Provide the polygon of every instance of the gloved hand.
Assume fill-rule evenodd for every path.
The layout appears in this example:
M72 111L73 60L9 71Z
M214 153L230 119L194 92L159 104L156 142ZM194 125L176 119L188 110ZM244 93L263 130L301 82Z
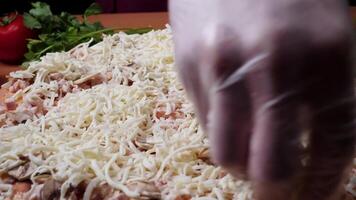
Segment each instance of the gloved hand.
M346 1L334 0L313 1L309 0L223 0L170 0L170 16L175 44L176 61L183 83L196 107L198 116L210 139L213 159L237 177L245 176L253 181L258 199L274 200L281 199L292 199L292 195L299 195L295 199L312 200L319 200L336 198L336 194L348 165L352 162L355 146L355 110L352 70L352 52L353 48L352 31ZM301 148L301 135L308 130L308 150Z

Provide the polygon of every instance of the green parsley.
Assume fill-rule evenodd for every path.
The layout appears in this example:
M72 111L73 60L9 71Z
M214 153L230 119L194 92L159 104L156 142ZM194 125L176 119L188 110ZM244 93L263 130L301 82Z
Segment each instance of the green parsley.
M83 20L81 21L69 13L63 12L58 15L53 14L48 4L41 2L32 3L33 8L28 13L24 13L24 20L25 26L35 31L38 35L38 39L30 39L27 45L28 51L25 55L25 61L22 65L25 67L28 66L28 61L37 60L42 56L49 52L56 52L67 51L79 44L88 41L92 38L93 40L92 45L101 41L102 39L102 34L112 34L115 29L106 29L98 22L90 23L87 18L89 16L101 13L101 8L95 3L89 6L83 14ZM126 30L127 34L140 34L148 32L153 29L145 28L143 29L132 29Z

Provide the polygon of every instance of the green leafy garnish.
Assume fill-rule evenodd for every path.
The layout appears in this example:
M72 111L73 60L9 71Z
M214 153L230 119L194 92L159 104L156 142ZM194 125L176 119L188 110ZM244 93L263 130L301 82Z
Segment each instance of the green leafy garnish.
M147 33L153 30L152 28L143 28L135 29L131 28L129 29L125 29L124 31L125 33L130 35L131 34L142 34Z
M40 22L34 17L28 14L29 13L24 13L24 22L26 26L27 27L31 29L40 29L42 26Z
M37 2L32 4L33 8L34 9L32 9L28 12L35 17L45 18L46 17L51 17L53 15L48 4L41 2Z
M81 21L69 13L63 12L58 15L53 14L48 4L41 2L32 3L33 8L28 13L24 13L24 22L27 27L38 32L38 39L30 39L27 45L28 51L25 55L25 62L22 64L24 67L28 66L29 61L37 60L42 56L49 52L55 52L68 51L79 44L93 39L91 45L100 42L102 39L102 34L112 34L115 29L105 29L100 22L91 23L87 20L89 16L101 13L101 9L100 6L94 3L89 6L85 11L83 15L83 20ZM149 28L144 28L142 29L129 29L121 30L129 34L142 34L153 30Z
M113 29L105 29L99 22L91 23L87 20L88 16L101 13L100 7L96 4L92 4L84 13L83 17L84 21L81 21L69 13L63 12L58 15L53 14L48 4L41 2L32 3L33 8L29 12L24 14L24 22L27 27L38 32L38 39L30 39L27 46L29 51L25 55L25 59L24 66L28 61L37 60L42 56L49 52L65 51L69 50L79 44L88 41L92 38L94 44L102 40L102 33L108 34L113 33Z
M0 26L4 26L9 24L16 19L16 18L18 14L17 11L16 13L8 15L9 16L5 16L1 18L0 19Z
M87 20L86 17L87 19L87 16L95 15L96 14L100 14L102 11L101 7L98 4L94 3L90 5L85 11L83 17L84 15L84 19Z

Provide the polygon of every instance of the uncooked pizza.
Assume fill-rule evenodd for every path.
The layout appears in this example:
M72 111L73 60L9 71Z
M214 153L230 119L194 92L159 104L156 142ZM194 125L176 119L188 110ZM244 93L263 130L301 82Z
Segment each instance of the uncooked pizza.
M1 109L0 122L0 170L1 174L0 199L28 199L39 200L56 199L83 200L120 199L191 199L202 200L223 199L249 200L253 198L249 183L237 180L209 160L209 141L199 125L191 103L187 99L185 92L175 73L171 33L169 28L140 35L128 35L121 33L104 36L103 41L90 47L90 41L80 45L67 52L49 53L38 61L31 62L28 69L11 73L8 82L1 87L7 94ZM353 183L356 179L354 176L346 189L356 196Z

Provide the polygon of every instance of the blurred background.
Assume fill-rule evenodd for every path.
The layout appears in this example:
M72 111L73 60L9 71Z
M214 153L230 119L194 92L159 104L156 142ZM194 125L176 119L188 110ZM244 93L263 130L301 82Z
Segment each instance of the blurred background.
M104 13L116 13L139 12L158 12L167 11L167 4L168 0L41 0L50 4L51 8L54 13L58 13L62 11L66 11L75 14L82 14L83 12L91 3L96 2L102 6ZM0 14L11 12L15 10L21 13L25 11L29 10L31 2L35 2L37 0L0 0ZM345 0L352 6L356 6L356 0Z
M64 10L73 14L82 14L84 11L91 3L96 2L102 6L104 13L133 12L158 12L167 11L167 0L40 0L49 4L51 8L54 13L59 13ZM31 6L31 2L36 2L36 0L0 0L0 14L2 14L15 11L15 10L21 13L29 10Z
M104 13L110 13L143 12L158 12L167 11L167 4L168 0L41 0L50 4L51 8L54 13L58 13L62 11L66 11L75 14L82 14L83 12L91 3L96 2L102 6ZM29 10L31 2L35 2L37 0L0 0L0 14L11 12L15 10L21 13L25 11ZM345 0L352 6L356 6L356 0Z

